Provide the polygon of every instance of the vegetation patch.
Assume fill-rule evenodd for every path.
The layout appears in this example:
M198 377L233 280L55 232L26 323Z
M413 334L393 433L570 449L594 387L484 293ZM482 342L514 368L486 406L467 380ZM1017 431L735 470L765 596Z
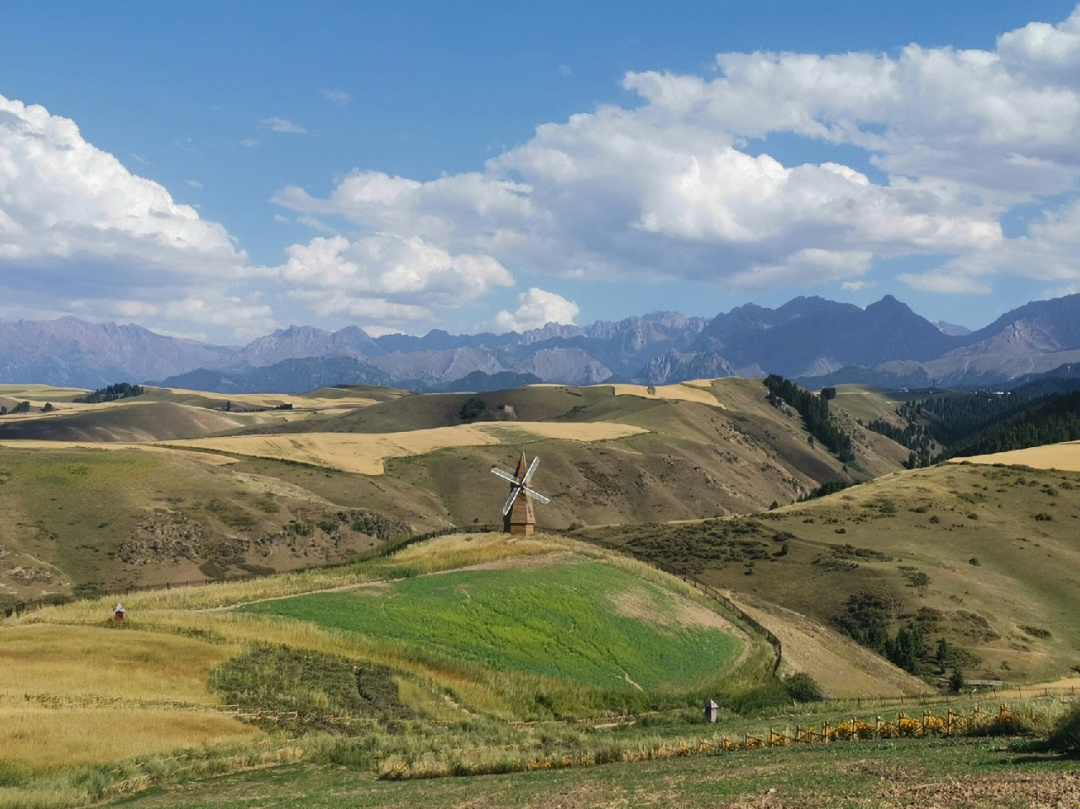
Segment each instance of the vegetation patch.
M386 644L414 649L449 661L468 660L499 670L515 670L615 690L692 690L719 679L739 658L745 644L729 633L679 619L691 602L667 589L643 580L615 566L592 561L549 564L541 572L512 568L458 571L401 580L375 595L364 589L316 594L248 605L244 611L311 621L321 626L358 633ZM614 600L628 596L645 598L658 615L648 622L618 614Z
M255 713L257 722L264 725L285 727L293 731L316 729L332 732L346 732L365 721L408 718L413 712L399 699L398 690L390 669L372 664L359 664L345 658L324 653L281 646L260 645L228 660L210 673L210 684L226 704L237 704L241 711Z

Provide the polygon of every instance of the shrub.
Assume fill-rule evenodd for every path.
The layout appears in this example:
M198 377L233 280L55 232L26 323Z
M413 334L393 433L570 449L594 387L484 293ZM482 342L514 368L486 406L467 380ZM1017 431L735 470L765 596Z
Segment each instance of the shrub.
M470 397L462 406L458 416L461 421L467 421L477 418L484 410L486 405L484 401L477 397Z
M1034 515L1034 519L1037 521L1053 521L1053 516L1046 512L1041 512Z
M1053 728L1047 739L1047 745L1053 750L1071 755L1080 755L1080 704L1078 704L1059 719Z
M803 703L823 700L825 696L820 686L810 675L803 673L796 673L784 679L783 684L788 694L794 701Z
M958 694L964 689L965 683L961 669L958 667L952 670L948 681L949 693Z

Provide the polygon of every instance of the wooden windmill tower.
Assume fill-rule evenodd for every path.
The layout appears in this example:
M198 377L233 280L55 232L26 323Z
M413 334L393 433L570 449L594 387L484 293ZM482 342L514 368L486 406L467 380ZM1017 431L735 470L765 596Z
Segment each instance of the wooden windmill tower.
M535 527L535 515L534 500L547 504L551 500L528 486L539 463L539 458L535 457L529 465L523 451L513 476L496 467L491 468L491 473L511 483L511 490L502 512L505 533L524 535L533 534Z

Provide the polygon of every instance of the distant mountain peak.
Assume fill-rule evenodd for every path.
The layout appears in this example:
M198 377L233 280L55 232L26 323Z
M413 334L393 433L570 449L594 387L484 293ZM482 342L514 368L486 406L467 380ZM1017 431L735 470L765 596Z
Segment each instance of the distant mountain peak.
M961 325L941 320L934 325L944 334L955 337L961 337L971 334L971 330Z

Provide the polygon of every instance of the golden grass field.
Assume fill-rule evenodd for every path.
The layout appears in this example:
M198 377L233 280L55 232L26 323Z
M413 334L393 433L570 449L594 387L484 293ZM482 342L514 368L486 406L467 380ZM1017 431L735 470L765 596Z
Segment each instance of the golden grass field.
M52 625L41 624L3 628L0 649L0 697L92 695L105 698L151 700L167 699L201 703L214 702L205 688L210 669L222 662L235 651L232 647L181 636L131 629L118 630L107 627Z
M618 439L646 432L643 428L608 422L585 423L513 422L472 424L393 433L310 433L216 437L169 442L168 446L177 448L194 447L246 456L295 461L365 475L383 475L385 459L424 454L450 448L499 445L540 438L591 442Z
M378 400L372 398L351 396L329 397L289 394L225 394L173 388L160 388L152 387L147 389L151 395L167 394L182 404L185 399L208 400L220 402L223 407L226 402L231 402L245 406L259 408L273 408L283 404L288 404L299 410L319 410L327 408L348 408L363 407L375 404Z
M211 711L144 708L58 708L0 706L0 760L5 760L16 768L34 771L91 764L99 764L144 754L232 741L252 736L257 731L232 717Z
M951 463L967 463L985 465L1025 466L1035 469L1050 469L1062 471L1080 471L1080 442L1065 442L1063 443L1040 446L976 456L953 458Z
M612 388L616 396L623 395L637 396L642 398L675 400L696 402L715 407L724 407L711 392L711 380L694 380L696 381L670 385L652 386L650 394L650 386L627 384L616 384L608 386Z

